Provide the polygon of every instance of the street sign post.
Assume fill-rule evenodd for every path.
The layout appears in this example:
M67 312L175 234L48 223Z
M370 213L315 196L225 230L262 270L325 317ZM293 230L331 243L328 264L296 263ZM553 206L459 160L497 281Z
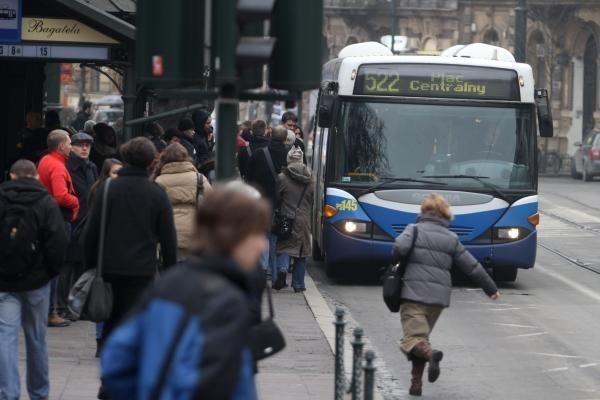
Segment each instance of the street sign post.
M22 6L22 0L3 0L0 4L0 41L5 42L19 42L21 38L21 28Z

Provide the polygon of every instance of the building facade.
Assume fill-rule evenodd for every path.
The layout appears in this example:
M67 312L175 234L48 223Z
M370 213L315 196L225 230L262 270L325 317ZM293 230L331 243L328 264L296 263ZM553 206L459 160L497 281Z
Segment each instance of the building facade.
M556 137L548 140L540 140L540 148L546 152L556 152L566 161L590 131L600 127L599 75L600 21L600 2L596 0L528 0L527 61L532 65L538 86L547 88L551 94ZM405 36L406 51L432 55L455 44L480 42L498 45L513 51L515 38L515 14L516 0L326 0L324 29L328 47L328 54L331 59L346 45L366 41L380 41L382 36L391 34L394 24L396 35Z

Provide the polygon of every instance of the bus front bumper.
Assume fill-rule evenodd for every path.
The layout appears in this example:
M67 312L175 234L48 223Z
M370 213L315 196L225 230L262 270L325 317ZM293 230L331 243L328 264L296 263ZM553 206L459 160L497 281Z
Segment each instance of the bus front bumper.
M391 262L393 242L371 240L352 237L342 233L332 226L327 224L325 231L325 251L327 262L334 263L366 263L378 266L385 266ZM465 245L466 249L487 268L532 268L535 263L537 244L537 234L535 230L523 239L513 242L497 244L489 244Z

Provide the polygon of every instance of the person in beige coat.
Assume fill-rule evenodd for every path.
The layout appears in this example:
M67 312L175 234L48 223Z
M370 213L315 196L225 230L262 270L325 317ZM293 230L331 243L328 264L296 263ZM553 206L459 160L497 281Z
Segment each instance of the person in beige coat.
M193 251L193 237L195 216L197 205L208 192L212 191L212 187L206 178L195 168L187 150L180 143L173 143L164 150L155 171L155 182L165 189L173 209L175 226L177 234L178 252L178 261L182 261L188 258Z
M278 290L286 286L285 280L290 265L290 261L294 261L292 276L292 286L295 292L301 292L305 290L305 283L304 283L306 259L312 253L311 228L311 214L314 197L314 181L310 170L303 162L303 152L299 147L293 146L287 157L288 166L284 168L278 178L277 191L279 210L281 214L294 219L292 227L292 236L286 240L279 240L277 244L277 261L278 275L273 288Z

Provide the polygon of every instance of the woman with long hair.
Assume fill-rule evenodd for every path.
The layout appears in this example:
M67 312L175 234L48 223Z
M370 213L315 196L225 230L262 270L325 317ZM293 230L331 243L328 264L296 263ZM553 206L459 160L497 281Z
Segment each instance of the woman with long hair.
M159 159L154 175L155 182L164 188L173 208L174 217L178 246L178 261L186 260L193 250L193 220L197 207L203 196L212 190L209 180L195 168L187 150L180 143L173 143L166 147Z

